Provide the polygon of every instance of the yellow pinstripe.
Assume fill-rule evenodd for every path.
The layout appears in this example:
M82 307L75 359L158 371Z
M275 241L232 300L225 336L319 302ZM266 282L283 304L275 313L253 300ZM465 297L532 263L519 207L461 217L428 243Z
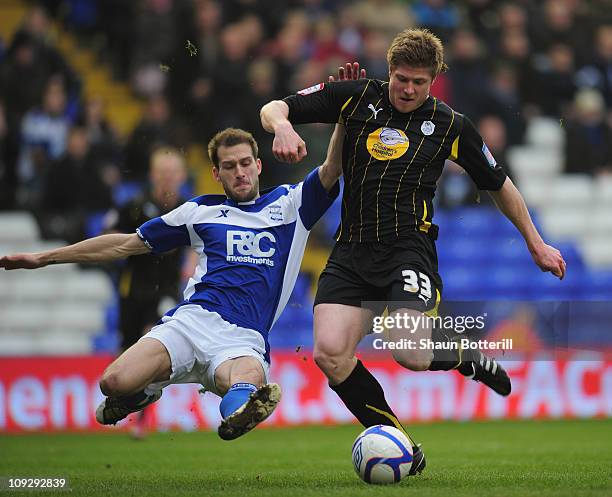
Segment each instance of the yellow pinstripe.
M366 126L367 120L363 126L361 131L355 142L355 145L353 155L353 162L351 170L351 179L353 175L357 154L357 149L358 143L362 136ZM355 112L358 107L370 84L370 80L369 79L353 110L349 116L347 116L347 119L351 117ZM338 240L342 235L343 225L341 217L340 229L339 231ZM345 188L349 187L352 185L347 185L345 182ZM348 100L344 105L346 106L348 104ZM351 237L351 233L349 233L349 238ZM351 230L352 232L352 225Z
M367 408L385 417L391 421L395 427L405 434L412 446L416 445L396 417L391 414L387 412L370 405L366 404L366 408Z
M444 145L445 141L454 122L455 115L454 110L451 109L452 112L451 121L446 131L442 141L438 149L434 155L431 159L423 168L419 176L417 188L413 192L413 210L415 218L415 227L418 226L416 211L416 193L420 187L422 176L425 170L435 159ZM424 214L422 220L424 224L418 228L422 231L427 232L432 224L426 221L427 211L427 207L424 199ZM425 226L426 226L426 229L420 229ZM434 114L435 112L435 106L434 108Z
M389 160L380 178L379 185L376 198L376 211L377 215L376 230L377 241L380 241L379 234L379 203L378 201L383 178L386 173L391 161ZM404 130L405 134L410 125L413 115L411 114L408 122Z

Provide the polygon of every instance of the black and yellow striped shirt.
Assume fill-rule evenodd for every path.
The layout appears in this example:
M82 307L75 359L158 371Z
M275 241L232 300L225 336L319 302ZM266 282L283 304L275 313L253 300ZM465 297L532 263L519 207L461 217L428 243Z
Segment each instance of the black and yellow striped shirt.
M507 177L502 168L497 164L470 120L434 97L429 97L422 106L410 113L400 113L390 103L388 89L389 83L377 80L361 79L316 85L284 99L289 107L289 119L294 124L314 122L343 123L347 132L343 150L343 168L345 184L342 201L342 218L336 235L337 241L394 243L398 239L407 237L416 230L437 234L437 227L432 224L434 195L437 181L442 172L446 159L452 160L464 168L481 190L499 190Z

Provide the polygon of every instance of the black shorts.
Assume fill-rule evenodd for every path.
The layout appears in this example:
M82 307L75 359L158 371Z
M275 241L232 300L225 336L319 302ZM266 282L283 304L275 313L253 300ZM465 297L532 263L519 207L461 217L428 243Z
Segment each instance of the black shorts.
M409 308L426 312L435 308L442 293L442 282L438 272L438 263L435 243L426 233L416 232L411 238L398 240L393 246L379 243L354 243L338 242L332 252L326 266L319 279L314 305L322 303L331 303L370 308L377 314L381 313L386 306L390 312L399 308Z

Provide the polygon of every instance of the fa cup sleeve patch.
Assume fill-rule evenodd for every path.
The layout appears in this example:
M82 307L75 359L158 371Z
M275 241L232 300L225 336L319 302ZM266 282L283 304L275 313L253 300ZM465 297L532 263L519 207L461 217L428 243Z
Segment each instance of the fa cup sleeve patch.
M325 84L324 83L320 83L304 89L303 89L297 92L297 94L304 96L320 91L324 88Z

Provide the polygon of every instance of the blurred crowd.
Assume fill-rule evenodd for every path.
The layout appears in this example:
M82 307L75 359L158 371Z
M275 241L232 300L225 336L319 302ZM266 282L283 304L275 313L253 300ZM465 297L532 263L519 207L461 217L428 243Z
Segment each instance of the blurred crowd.
M215 132L231 125L252 131L259 143L264 167L263 186L299 179L325 155L330 126L312 125L301 128L309 149L308 164L299 167L277 164L271 155L271 136L264 133L259 122L259 108L265 103L327 79L344 62L358 60L372 78L387 79L386 51L395 33L412 26L428 27L444 40L449 71L437 79L432 93L475 121L497 161L504 164L507 147L522 143L528 122L538 115L556 118L565 132L565 171L596 175L612 173L612 10L607 0L467 0L454 2L445 0L137 0L47 0L34 4L16 35L0 42L0 209L27 208L44 218L48 236L76 239L82 237L86 216L112 208L119 185L130 182L147 186L149 155L160 144L186 150L192 142L206 144ZM83 99L81 76L72 69L55 44L49 26L52 18L76 34L83 45L96 52L101 61L111 64L115 78L126 81L146 106L140 122L128 137L118 136L106 118L102 98ZM440 198L450 205L470 198L463 183L453 188L456 176L446 174Z

